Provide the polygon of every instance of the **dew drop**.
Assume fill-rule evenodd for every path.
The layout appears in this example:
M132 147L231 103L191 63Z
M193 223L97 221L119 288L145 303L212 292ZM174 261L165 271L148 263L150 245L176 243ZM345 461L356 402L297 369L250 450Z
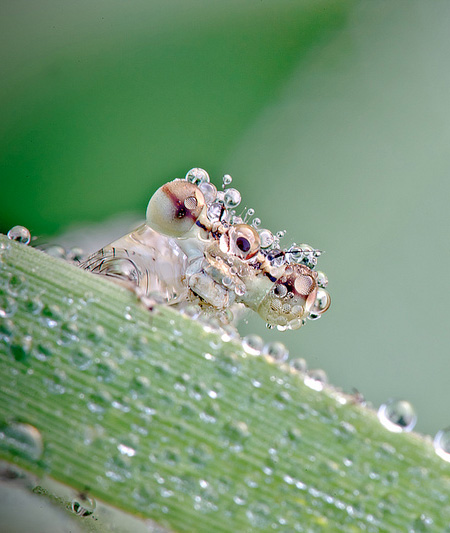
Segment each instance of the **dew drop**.
M225 174L222 179L223 187L227 186L227 185L231 184L232 180L232 178L229 174Z
M6 450L11 454L20 456L33 461L37 461L41 456L43 452L43 441L40 433L32 424L12 422L8 424L4 423L0 425L0 448Z
M0 292L0 318L7 318L12 317L15 313L17 309L18 305L16 300L8 295L4 292Z
M209 174L204 169L200 168L191 168L187 173L185 177L185 180L190 182L198 186L202 183L207 182L211 181L210 180Z
M317 316L317 318L322 314L330 307L331 299L329 294L324 288L318 288L316 298L314 303L310 310L311 316Z
M260 355L261 352L264 346L264 342L262 338L255 334L249 334L242 339L242 346L245 352L250 355Z
M266 229L259 229L258 232L260 239L260 245L262 249L267 248L271 246L274 242L274 237L272 233L272 232Z
M275 341L270 343L265 344L262 350L262 353L271 357L278 362L283 362L287 360L289 355L289 351L283 343Z
M435 451L437 455L446 461L450 463L450 427L445 428L445 429L438 431L435 437L433 442Z
M217 202L213 202L213 203L209 205L207 211L207 215L208 219L212 222L215 222L220 220L223 212L223 206L221 203Z
M305 359L303 358L298 358L291 360L290 365L291 367L300 372L305 373L307 372L307 364Z
M67 253L67 259L76 263L81 261L85 255L83 249L79 247L72 247Z
M251 225L256 229L261 225L261 219L257 218L254 218Z
M96 503L95 499L84 494L80 494L72 500L71 505L71 509L75 514L79 516L86 517L92 515L96 507Z
M237 189L231 188L225 190L224 201L224 205L228 208L234 208L238 206L241 202L241 195L240 193Z
M417 419L416 414L410 402L403 400L389 400L389 401L381 405L378 411L378 417L383 426L392 432L401 432L403 431L408 432L414 429Z
M16 361L21 362L26 362L29 356L32 352L32 337L28 335L24 335L26 336L16 338L12 340L10 346L10 352Z
M213 203L217 196L217 191L216 187L212 183L206 182L202 182L199 186L199 187L203 194L206 202L208 204Z
M66 251L62 246L58 245L51 245L42 249L46 254L52 257L61 259L65 259L66 257Z
M296 245L292 245L286 252L286 258L289 263L294 264L300 264L304 257L304 253L302 249Z
M128 457L132 457L136 455L136 451L135 449L131 447L121 443L117 447L120 453Z
M321 271L317 271L317 285L322 288L326 288L326 287L328 284L328 279L325 273Z
M313 369L308 372L309 377L314 380L323 383L328 383L328 377L326 373L323 369Z
M13 227L8 231L7 235L8 239L27 245L30 243L31 237L30 231L26 227L19 225Z
M283 251L279 249L272 249L267 255L267 259L273 267L277 268L285 264L286 259Z

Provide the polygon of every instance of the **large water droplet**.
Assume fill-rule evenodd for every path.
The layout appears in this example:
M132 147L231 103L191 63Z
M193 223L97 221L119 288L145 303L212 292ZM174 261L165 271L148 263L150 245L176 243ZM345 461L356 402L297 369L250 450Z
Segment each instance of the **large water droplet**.
M203 194L206 202L208 204L213 203L216 198L217 194L217 190L215 186L211 183L207 182L202 182L199 186L199 187Z
M286 361L289 355L289 351L283 343L279 342L272 342L264 345L262 352L265 355L267 355L279 362L283 362Z
M32 425L25 423L12 422L10 423L4 423L0 424L0 448L6 450L14 455L18 455L32 461L37 461L41 456L43 452L43 441L40 432Z
M209 182L210 180L209 174L204 169L200 168L191 168L187 173L185 177L185 180L190 182L198 186L199 185L204 182Z
M381 405L378 411L378 417L381 423L390 431L394 432L411 431L414 427L417 421L417 417L412 405L408 401L400 400L391 400Z
M300 372L305 373L307 372L307 363L305 359L303 358L297 358L290 361L290 366L296 370Z
M240 193L237 189L231 188L225 190L224 199L224 205L228 208L232 208L230 209L237 207L241 202L241 195Z
M264 346L264 342L261 337L255 334L251 334L246 336L242 340L242 346L245 352L251 355L260 355L261 352Z
M30 243L31 237L30 231L26 227L19 225L13 227L8 231L7 236L10 240L16 241L22 244L28 245Z
M450 427L448 427L439 431L436 435L433 442L436 454L443 459L448 462L450 462Z
M259 229L258 232L260 239L260 243L261 248L267 248L271 246L274 242L274 237L271 231L270 231L266 229Z

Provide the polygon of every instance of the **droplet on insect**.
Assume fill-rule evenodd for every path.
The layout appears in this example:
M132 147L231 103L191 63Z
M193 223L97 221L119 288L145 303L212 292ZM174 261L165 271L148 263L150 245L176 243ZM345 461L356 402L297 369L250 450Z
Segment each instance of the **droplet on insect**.
M31 237L30 231L25 227L20 225L16 225L9 230L7 234L8 239L27 245L30 243Z
M295 245L293 245L287 250L286 254L286 258L289 263L294 264L300 264L304 258L304 254L303 250L299 247Z
M269 252L267 256L267 259L273 267L277 268L285 264L285 255L283 251L279 249L274 249Z
M257 227L258 229L261 223L261 219L257 218L254 218L251 225L256 229Z
M311 315L318 315L317 318L318 318L330 307L331 301L329 294L325 289L319 288L317 292L316 298L314 303L310 311Z
M435 437L433 442L436 454L444 460L450 463L450 427L445 428L445 429L438 431Z
M216 199L217 193L217 188L212 183L206 182L202 182L199 186L199 187L203 194L206 202L208 204L212 203Z
M234 208L238 206L241 202L241 197L240 193L237 189L231 188L225 190L224 201L225 206L228 208Z
M12 422L0 425L0 447L7 450L12 453L33 461L39 460L43 452L43 441L40 433L32 424Z
M389 400L389 401L381 405L378 411L378 417L380 421L389 431L398 433L403 431L408 432L413 429L417 421L417 416L410 402L403 400Z
M211 181L209 175L204 169L200 168L191 168L193 169L189 170L185 177L185 180L190 182L198 186L202 183Z
M222 215L223 210L223 206L222 204L218 202L214 202L208 206L207 212L207 216L210 221L213 222L219 221Z
M227 186L227 185L231 184L232 180L232 178L229 174L225 174L222 179L223 187Z
M261 247L262 249L267 248L271 246L274 242L274 237L271 231L266 229L261 229L259 230L258 231L260 237Z
M242 345L245 352L251 355L260 355L261 352L264 346L264 341L259 335L251 334L244 337L242 341Z
M317 271L317 285L322 288L326 288L326 287L328 284L328 279L325 273L321 271Z
M275 341L270 343L265 344L262 350L262 353L271 357L278 362L282 362L286 361L289 355L289 351L283 343Z

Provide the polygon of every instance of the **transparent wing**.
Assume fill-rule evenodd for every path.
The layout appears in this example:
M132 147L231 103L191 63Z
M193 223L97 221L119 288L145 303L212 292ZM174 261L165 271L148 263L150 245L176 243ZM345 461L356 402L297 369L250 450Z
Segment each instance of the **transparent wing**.
M130 280L141 288L145 294L165 303L174 304L186 299L188 290L184 274L187 264L187 258L183 251L177 246L175 240L162 235L153 230L145 224L141 224L137 229L113 242L91 255L80 266L85 269L98 274Z

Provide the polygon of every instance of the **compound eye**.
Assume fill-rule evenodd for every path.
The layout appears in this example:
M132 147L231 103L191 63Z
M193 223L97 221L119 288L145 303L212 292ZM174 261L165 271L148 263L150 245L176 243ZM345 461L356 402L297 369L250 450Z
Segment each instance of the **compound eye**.
M167 236L180 237L186 234L195 224L205 208L205 200L203 194L197 185L183 180L175 180L164 185L154 193L148 204L146 215L148 225L156 231Z
M229 231L230 237L230 251L242 259L249 259L255 255L260 249L260 239L258 234L254 228L246 224L238 224L238 225L231 227Z

